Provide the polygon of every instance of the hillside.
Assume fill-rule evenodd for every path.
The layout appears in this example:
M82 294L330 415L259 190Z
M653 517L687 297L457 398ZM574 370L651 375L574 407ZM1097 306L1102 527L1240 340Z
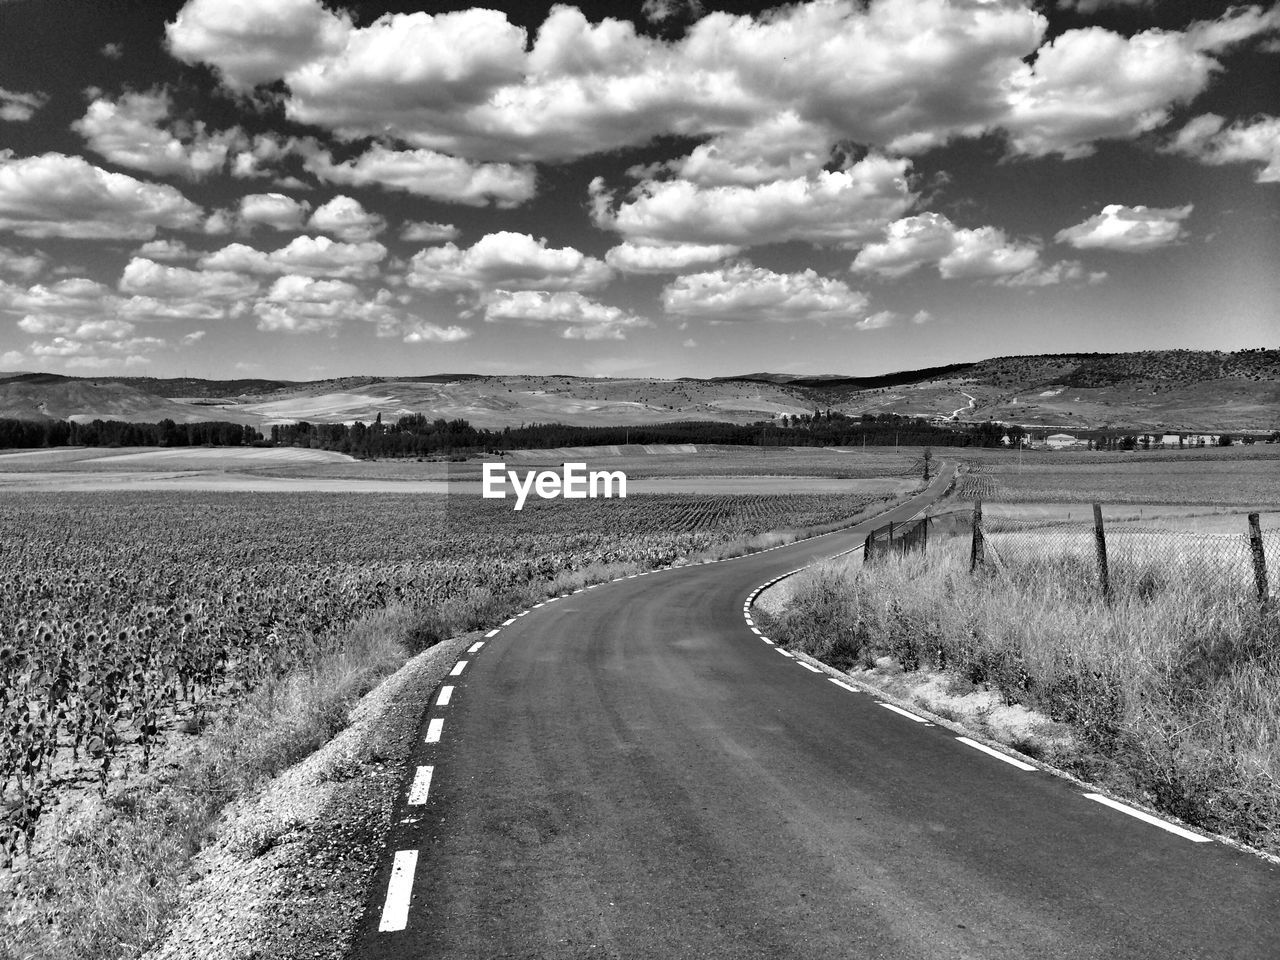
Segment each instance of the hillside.
M702 420L748 423L831 408L851 415L893 413L965 422L991 420L1067 429L1104 428L1154 430L1273 430L1280 427L1280 349L1227 353L1177 350L1119 354L1077 354L1007 357L867 377L801 376L763 372L712 379L614 379L532 375L493 377L471 374L437 374L407 377L358 376L309 382L262 379L218 380L123 377L74 378L50 374L0 375L0 417L194 421L227 420L263 427L302 420L316 423L388 420L419 412L431 418L462 419L487 428L554 422L591 426Z

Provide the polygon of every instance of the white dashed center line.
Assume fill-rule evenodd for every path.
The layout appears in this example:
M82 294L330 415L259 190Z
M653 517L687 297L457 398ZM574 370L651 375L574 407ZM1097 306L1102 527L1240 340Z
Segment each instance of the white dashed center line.
M417 766L414 779L408 796L407 803L414 806L423 804L427 801L433 773L433 765Z
M452 676L458 676L462 674L469 661L463 660L459 660L455 665L450 674Z
M418 850L400 850L395 853L392 872L379 926L379 932L394 932L406 929L409 903L418 855Z
M1210 838L1204 837L1185 829L1139 810L1113 800L1100 794L1086 793L1085 797L1184 838L1199 843L1213 842Z
M438 743L441 739L444 719L438 718L430 719L427 733L424 742L427 743Z
M452 686L442 686L437 702L437 706L445 706L449 704L455 688Z
M961 736L956 738L960 742L1024 771L1035 771L1037 767L1016 759L969 738Z

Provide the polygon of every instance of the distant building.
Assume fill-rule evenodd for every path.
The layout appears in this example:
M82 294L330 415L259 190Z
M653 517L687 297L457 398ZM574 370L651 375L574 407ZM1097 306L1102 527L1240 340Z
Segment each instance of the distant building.
M1044 442L1045 446L1051 449L1063 449L1075 446L1081 445L1085 442L1072 435L1063 433L1047 436Z

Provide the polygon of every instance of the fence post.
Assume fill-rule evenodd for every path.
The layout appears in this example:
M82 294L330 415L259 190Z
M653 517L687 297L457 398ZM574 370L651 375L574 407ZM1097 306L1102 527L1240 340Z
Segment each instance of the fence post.
M1249 533L1253 565L1255 584L1259 601L1266 603L1269 596L1269 586L1265 554L1258 513L1249 513L1248 517Z
M1101 507L1099 503L1093 503L1096 551L1099 576L1099 581L1104 599L1109 602L1111 598L1111 588L1109 576L1105 535Z
M873 529L868 534L864 542L864 565L871 563L873 558L873 548L875 540L875 530Z
M983 566L985 562L985 553L984 536L982 526L982 501L975 499L972 523L971 574L979 567Z

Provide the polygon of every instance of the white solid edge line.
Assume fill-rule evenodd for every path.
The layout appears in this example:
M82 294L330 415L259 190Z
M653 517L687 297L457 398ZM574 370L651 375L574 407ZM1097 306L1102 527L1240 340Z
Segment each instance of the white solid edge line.
M455 665L450 674L452 676L458 676L462 674L469 661L463 660L459 660Z
M434 718L429 721L428 730L424 742L427 743L437 743L441 740L444 719L438 718Z
M816 673L823 673L820 669L809 664L801 660L797 659L797 663L801 666L810 671Z
M433 773L433 766L426 765L416 767L415 776L407 800L408 805L421 805L427 802Z
M828 677L829 681L847 691L855 693L859 692L858 689L834 677Z
M888 703L876 701L879 705L911 720L918 723L929 723L926 719Z
M485 634L485 638L491 638L496 635L499 631L498 629L494 629Z
M516 618L513 617L503 622L503 626L508 626L514 623Z
M485 645L485 641L478 641L468 648L468 653L473 654L477 652Z
M1126 805L1102 795L1094 793L1084 793L1085 797L1189 840L1200 843L1206 843L1213 842L1210 838L1197 834L1139 810Z
M437 700L437 706L448 706L455 688L448 685L441 687L441 688L439 696Z
M404 930L407 924L409 903L418 856L418 850L401 850L394 853L393 866L379 926L379 932L392 932Z
M976 741L963 736L955 737L960 742L1024 771L1036 771L1035 766L1016 759Z

